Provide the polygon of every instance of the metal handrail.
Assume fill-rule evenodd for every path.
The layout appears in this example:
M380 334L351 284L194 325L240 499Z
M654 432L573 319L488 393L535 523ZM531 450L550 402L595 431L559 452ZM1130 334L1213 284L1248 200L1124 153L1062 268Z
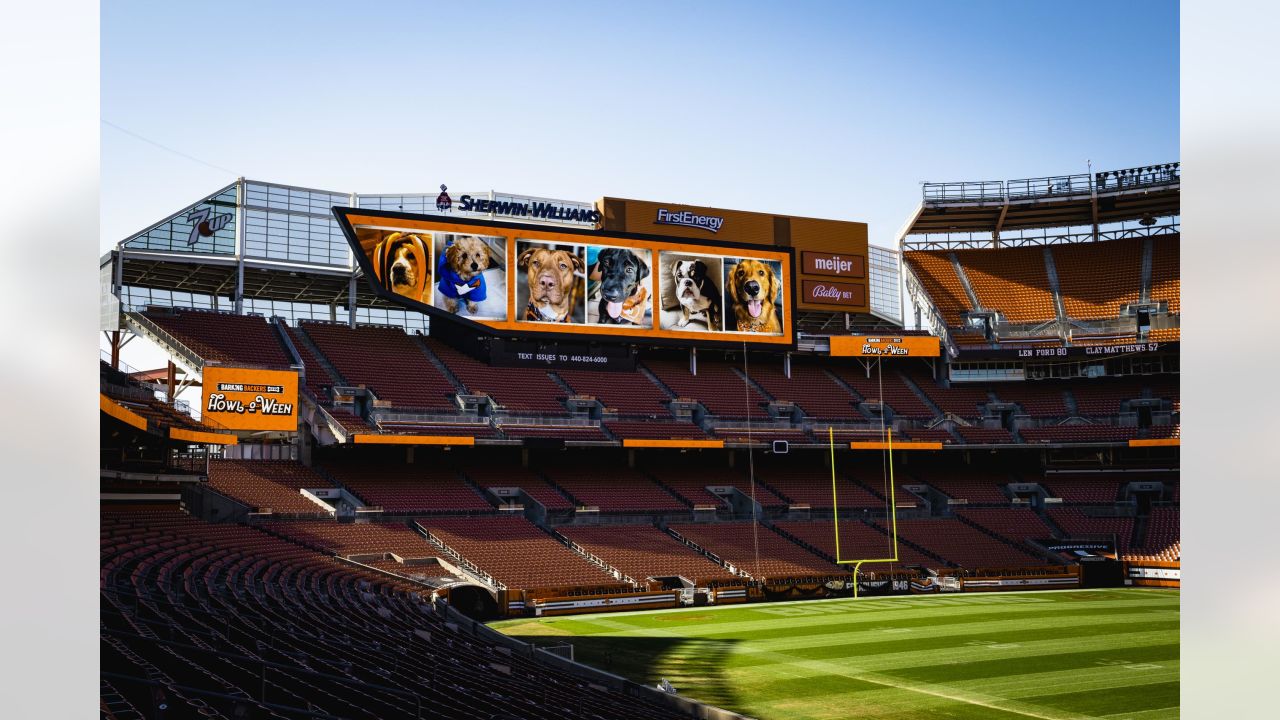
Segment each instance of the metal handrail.
M979 202L1020 200L1074 195L1176 185L1180 184L1180 162L1096 172L1092 177L1086 174L1064 175L996 181L971 181L936 183L923 183L922 193L924 201L943 202Z

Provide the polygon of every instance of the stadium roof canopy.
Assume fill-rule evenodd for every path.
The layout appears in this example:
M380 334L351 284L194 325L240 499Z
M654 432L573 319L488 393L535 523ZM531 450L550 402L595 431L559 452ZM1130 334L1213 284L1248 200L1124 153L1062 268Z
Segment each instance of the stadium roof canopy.
M1147 226L1157 219L1180 215L1180 162L1114 171L1013 180L936 183L924 182L921 203L899 233L898 240L903 249L927 249L945 247L990 247L993 239L1007 245L1046 243L1023 239L1037 234L1022 232L1051 228L1090 228L1095 240L1100 229L1134 221ZM956 238L965 235L983 235L982 241Z

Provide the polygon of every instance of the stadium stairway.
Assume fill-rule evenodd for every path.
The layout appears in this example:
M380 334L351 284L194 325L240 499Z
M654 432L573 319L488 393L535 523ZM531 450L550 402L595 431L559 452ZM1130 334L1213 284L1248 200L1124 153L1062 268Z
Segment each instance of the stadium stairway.
M947 415L941 409L916 383L911 377L904 373L898 372L898 376L920 401L933 413L935 418L940 417L944 417Z
M1049 564L1064 565L1064 561L1055 555L1029 543L1017 542L986 527L965 516L957 514L956 516L961 522L974 528L996 540L1025 553L1036 555L1048 560Z
M433 352L425 341L423 335L416 332L411 334L411 342L414 344L454 387L457 393L464 394L468 392L465 385L439 357Z
M291 329L291 333L296 340L301 343L316 360L333 381L339 385L347 385L351 384L324 355L304 328L296 326ZM322 401L328 400L325 398L318 398Z
M823 373L837 385L851 396L852 403L859 414L865 419L869 421L880 421L880 416L873 413L865 406L866 398L843 379L827 368L822 368Z

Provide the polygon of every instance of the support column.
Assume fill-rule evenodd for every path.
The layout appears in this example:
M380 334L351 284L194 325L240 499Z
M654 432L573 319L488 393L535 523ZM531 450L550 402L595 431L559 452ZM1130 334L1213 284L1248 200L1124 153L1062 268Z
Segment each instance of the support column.
M356 325L357 297L357 282L356 278L353 274L349 281L348 294L348 304L349 316L348 320L349 326L354 329Z
M176 382L176 365L170 360L167 364L166 381L167 401L170 406L174 405L176 401L176 394L175 390Z
M791 361L792 357L790 352L786 352L788 353L784 353L784 374L787 379L791 379Z
M121 342L120 344L121 334L119 330L110 332L111 362L111 366L113 370L119 370Z
M690 350L689 361L689 368L691 375L697 376L697 348L693 346Z

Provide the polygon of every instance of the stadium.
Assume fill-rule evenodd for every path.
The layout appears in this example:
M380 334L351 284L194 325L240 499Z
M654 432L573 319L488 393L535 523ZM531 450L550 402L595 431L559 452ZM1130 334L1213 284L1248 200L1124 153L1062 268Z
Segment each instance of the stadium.
M1178 717L1180 168L1177 162L1083 174L996 181L927 183L891 249L868 243L865 223L609 197L587 202L490 192L366 195L239 179L122 240L101 258L101 697L103 717L492 718ZM162 368L131 368L121 357L132 342L156 347L168 360Z

